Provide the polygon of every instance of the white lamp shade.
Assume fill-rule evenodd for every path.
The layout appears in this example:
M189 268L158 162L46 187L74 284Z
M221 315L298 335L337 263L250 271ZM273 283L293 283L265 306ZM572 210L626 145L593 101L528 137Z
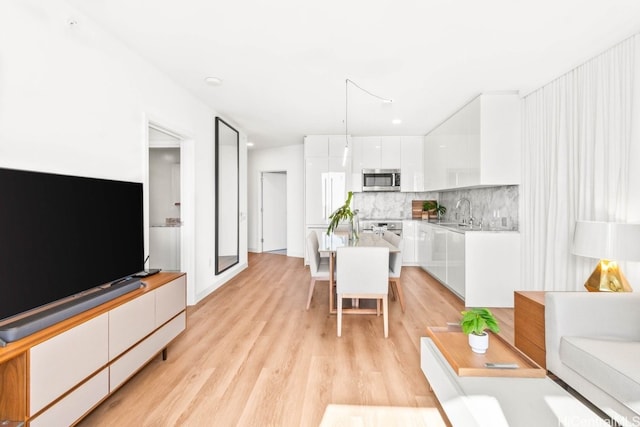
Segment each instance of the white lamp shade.
M640 224L632 223L623 223L592 221L577 221L574 234L573 245L572 252L577 255L587 257L602 259L622 261L640 261Z

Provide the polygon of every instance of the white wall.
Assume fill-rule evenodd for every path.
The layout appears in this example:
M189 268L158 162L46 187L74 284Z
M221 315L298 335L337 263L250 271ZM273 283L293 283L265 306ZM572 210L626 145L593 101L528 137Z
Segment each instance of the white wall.
M302 144L268 149L248 151L248 247L250 251L257 252L261 250L259 242L260 234L260 178L262 172L287 171L287 256L304 257L304 161L303 148Z
M149 118L192 138L194 188L189 189L195 201L195 222L193 235L194 273L188 277L188 301L191 305L215 289L246 266L246 221L241 222L241 263L218 277L214 276L214 118L216 113L177 85L115 38L104 32L88 18L60 0L7 0L0 3L0 166L14 168L85 176L146 182L147 128ZM246 212L246 179L241 177L241 211ZM241 162L246 162L246 146L241 144ZM70 27L67 23L70 18L77 20L77 25ZM241 172L246 170L246 163L241 164Z

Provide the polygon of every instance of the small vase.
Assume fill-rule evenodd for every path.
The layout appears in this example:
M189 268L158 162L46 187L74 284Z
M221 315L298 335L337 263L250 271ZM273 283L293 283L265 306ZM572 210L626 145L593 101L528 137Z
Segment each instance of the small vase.
M489 336L485 331L482 335L477 335L472 333L468 335L468 339L470 347L471 347L473 352L480 354L484 354L488 348L489 342Z
M352 241L356 241L358 238L358 224L356 221L355 223L353 219L350 221L349 228L349 240Z

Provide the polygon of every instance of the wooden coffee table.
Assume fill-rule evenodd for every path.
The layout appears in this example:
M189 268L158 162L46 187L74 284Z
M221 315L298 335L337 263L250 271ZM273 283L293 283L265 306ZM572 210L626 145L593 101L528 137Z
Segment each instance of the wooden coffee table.
M485 354L478 354L471 351L468 342L468 336L462 332L459 327L430 327L426 329L429 336L458 376L507 377L545 378L547 372L519 351L514 348L499 335L490 333L489 348ZM514 364L519 367L512 369L498 369L485 367L485 363L503 363Z
M605 421L544 374L544 370L503 340L491 337L487 355L474 354L466 343L466 336L458 329L430 328L428 337L421 338L421 368L452 426L471 427L476 426L499 427L526 426L568 426L572 425L609 426ZM483 365L487 362L497 362L518 363L518 369L486 369Z

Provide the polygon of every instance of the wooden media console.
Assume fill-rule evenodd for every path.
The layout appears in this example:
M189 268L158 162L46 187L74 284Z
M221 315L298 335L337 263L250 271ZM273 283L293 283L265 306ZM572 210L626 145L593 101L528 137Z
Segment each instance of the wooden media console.
M151 276L143 280L145 286L58 323L0 348L0 422L13 421L30 426L67 426L76 423L161 352L166 356L166 349L170 342L186 329L186 274L166 272Z

